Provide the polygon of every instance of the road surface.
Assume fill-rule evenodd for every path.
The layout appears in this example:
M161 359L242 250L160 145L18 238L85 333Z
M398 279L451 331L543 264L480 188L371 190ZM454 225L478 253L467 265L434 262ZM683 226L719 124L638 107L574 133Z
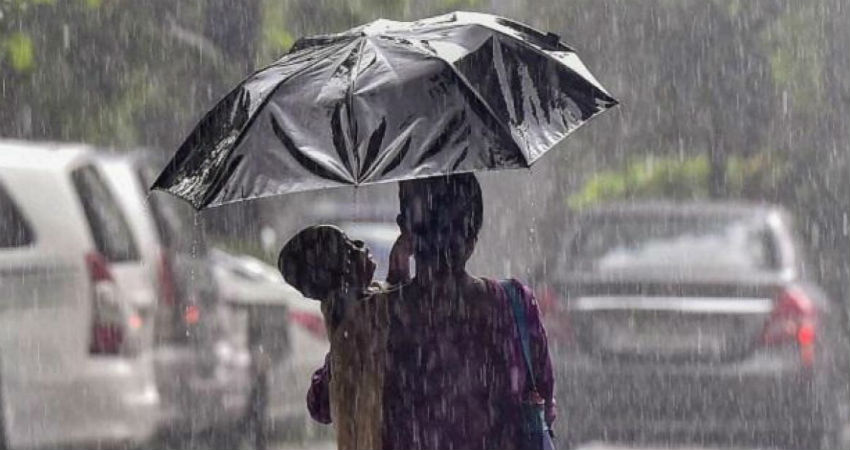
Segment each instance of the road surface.
M687 447L637 447L617 446L598 443L594 443L583 446L576 450L756 450L754 449L730 449L726 448L720 449L714 449ZM281 443L269 450L335 450L336 448L333 442L325 441L302 443Z
M151 446L143 450L254 450L250 440L244 439L234 441L219 437L220 438L205 439L201 438L193 441ZM336 446L331 437L319 435L310 437L295 437L290 440L279 439L270 443L267 450L335 450ZM745 448L711 447L712 448L691 446L639 445L632 446L601 443L588 443L575 450L767 450L769 449ZM796 450L794 449L781 449L785 450Z

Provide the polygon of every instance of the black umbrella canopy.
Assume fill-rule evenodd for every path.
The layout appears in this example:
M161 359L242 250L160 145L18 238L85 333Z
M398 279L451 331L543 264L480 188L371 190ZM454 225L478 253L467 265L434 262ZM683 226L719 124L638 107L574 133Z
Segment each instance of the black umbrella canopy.
M463 172L527 167L580 125L618 103L593 77L572 49L561 43L556 35L541 33L522 24L487 14L459 12L414 22L377 21L339 34L300 39L289 53L275 63L253 74L223 98L197 125L153 186L184 198L198 208L292 192L340 186L351 186Z

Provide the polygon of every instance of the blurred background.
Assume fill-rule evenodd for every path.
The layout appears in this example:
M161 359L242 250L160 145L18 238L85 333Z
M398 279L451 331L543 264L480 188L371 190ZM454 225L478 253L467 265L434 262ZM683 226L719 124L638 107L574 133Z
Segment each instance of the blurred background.
M555 331L554 346L568 383L582 358L652 366L653 375L681 358L689 366L740 370L744 360L763 369L779 360L732 352L733 330L748 329L742 318L722 323L716 313L698 326L701 333L720 335L715 356L691 349L664 348L650 336L637 348L622 347L630 336L598 331L642 320L638 312L652 310L644 327L669 331L657 322L666 318L634 298L770 300L772 305L792 304L795 357L806 358L801 331L809 319L805 304L833 322L819 319L829 381L804 381L813 399L842 391L850 282L850 8L841 0L0 0L0 201L6 221L3 232L16 237L0 248L7 295L33 295L35 279L20 274L42 262L16 252L39 237L38 216L54 207L43 199L28 197L42 186L35 175L21 175L41 152L65 152L53 171L75 173L94 166L100 175L74 182L69 203L100 189L103 183L128 223L122 227L93 225L101 213L77 213L103 261L86 259L90 288L105 279L104 265L114 283L127 297L145 288L122 279L120 263L138 259L152 293L118 315L111 306L79 318L90 325L107 324L90 338L104 340L100 352L135 361L128 330L114 343L115 323L150 322L151 378L160 404L172 403L168 420L173 426L151 425L149 432L121 433L126 423L86 422L102 432L86 436L49 429L51 421L29 410L40 393L22 397L27 406L8 406L17 397L9 393L15 385L21 393L31 373L3 373L4 440L14 447L69 442L143 441L164 429L195 436L216 428L221 403L232 396L237 413L220 428L235 428L258 389L285 397L270 402L278 445L325 445L331 432L310 422L301 408L311 370L321 364L326 349L319 307L285 286L275 272L278 250L296 230L318 222L337 224L364 239L383 265L396 234L397 189L392 185L280 196L197 213L162 194L148 196L145 190L203 113L250 72L277 60L300 35L336 32L379 18L410 20L456 10L491 11L557 34L573 48L622 105L571 136L530 170L484 175L485 225L472 263L473 272L490 277L514 276L534 285L553 329L573 329L569 337ZM846 422L846 403L824 408L821 401L802 414L805 429L819 435ZM639 412L697 426L711 414L700 408L696 416L680 411L684 396ZM626 297L630 321L590 315L585 299ZM759 314L757 330L772 330L779 305L762 312L757 303L747 303L748 318ZM588 442L615 435L606 417L590 419ZM136 249L110 258L108 240L132 234ZM705 371L680 388L703 397L729 394L727 387L700 392ZM3 360L21 362L28 347L7 336ZM275 368L257 387L257 354L272 355ZM637 382L635 390L667 389L668 376ZM734 420L756 422L773 407L741 412ZM13 327L31 319L25 307L5 320ZM830 426L806 427L828 408ZM655 268L653 273L623 275L630 265ZM162 380L193 379L193 386L167 386ZM757 445L786 446L770 437ZM792 436L788 445L815 445ZM585 345L583 335L593 335L598 346ZM248 330L263 328L268 343ZM228 449L218 434L209 442ZM602 242L587 242L594 229ZM193 292L170 292L175 284ZM750 438L756 426L741 429Z
M0 36L2 43L0 134L13 138L84 142L110 148L148 147L170 155L201 115L246 74L275 60L300 36L342 30L381 17L404 20L460 9L496 12L556 33L577 49L594 73L622 102L622 107L574 135L529 174L484 175L490 220L482 244L504 242L516 253L540 252L542 239L564 232L563 220L572 206L580 207L603 201L636 197L739 198L780 202L797 214L800 230L819 255L817 268L829 267L830 286L837 288L847 276L847 255L848 165L846 114L848 94L846 47L850 34L846 28L847 7L837 0L741 2L730 0L664 2L572 1L449 0L429 2L366 0L356 2L271 0L208 1L6 0L1 5ZM217 230L226 234L238 227L259 225L261 221L298 222L299 209L287 203L312 203L312 193L296 199L285 198L215 213ZM523 262L514 267L483 267L485 246L481 245L481 272L518 273L530 264ZM334 196L363 201L372 193L334 192ZM240 237L259 236L248 228L234 234ZM533 214L499 212L530 210Z

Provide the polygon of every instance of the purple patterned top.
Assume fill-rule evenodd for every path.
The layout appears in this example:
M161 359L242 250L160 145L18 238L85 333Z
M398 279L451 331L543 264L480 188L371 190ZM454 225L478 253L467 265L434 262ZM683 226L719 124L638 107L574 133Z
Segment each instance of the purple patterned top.
M388 341L387 369L384 380L384 414L383 443L385 449L472 449L515 448L520 439L520 405L527 396L527 378L519 338L508 296L497 281L485 280L488 302L437 314L427 305L403 304L404 308L393 308ZM554 379L545 331L540 319L538 307L530 290L515 280L511 280L521 289L526 310L537 389L546 402L546 420L551 424L555 418ZM330 373L327 363L313 375L307 399L308 408L313 418L322 423L331 423L328 381ZM403 295L393 301L404 302Z

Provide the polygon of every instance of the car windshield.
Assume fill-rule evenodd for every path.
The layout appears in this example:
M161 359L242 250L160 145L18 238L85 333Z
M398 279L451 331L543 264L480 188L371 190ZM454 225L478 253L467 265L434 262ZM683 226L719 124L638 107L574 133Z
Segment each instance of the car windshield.
M573 248L568 263L573 270L606 272L611 271L661 271L665 270L686 271L729 272L742 271L755 272L777 269L778 263L772 235L764 222L741 218L713 218L618 217L592 219L583 224L573 243Z

